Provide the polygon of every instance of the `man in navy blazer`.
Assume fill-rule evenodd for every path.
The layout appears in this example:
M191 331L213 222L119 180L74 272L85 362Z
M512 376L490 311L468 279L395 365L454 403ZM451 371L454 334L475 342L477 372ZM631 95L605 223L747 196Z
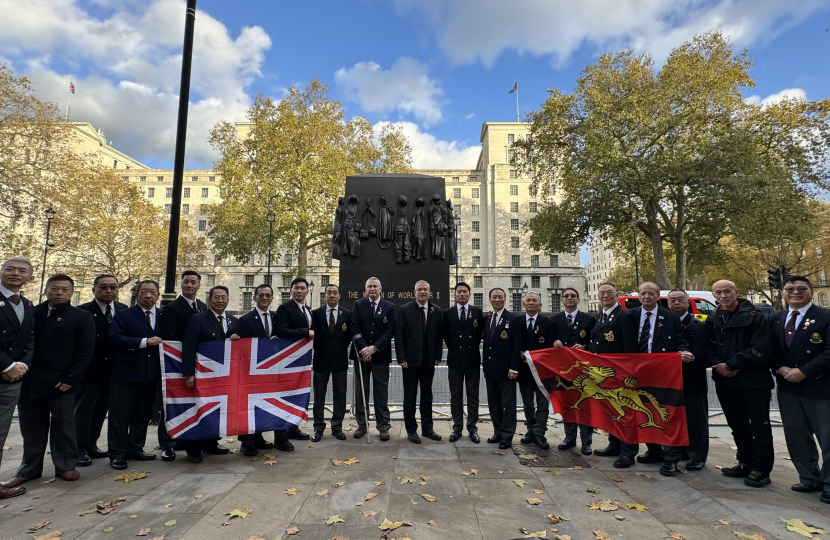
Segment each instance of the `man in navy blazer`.
M659 306L660 288L656 283L644 282L637 288L641 307L630 310L630 314L638 326L638 352L647 354L679 352L683 361L693 361L693 356L683 339L683 328L678 316L671 311ZM681 456L681 447L666 446L647 442L648 450L645 455L637 457L637 463L651 463L664 462L659 472L666 476L676 476L677 466ZM621 441L621 456L613 463L616 468L626 468L631 466L639 450L639 444Z
M391 343L395 330L395 304L381 298L382 288L381 282L375 276L366 280L365 289L366 297L358 300L353 304L351 331L354 344L353 359L360 362L362 380L355 365L355 378L359 391L363 391L367 405L369 400L371 378L371 390L374 394L374 408L376 419L376 426L380 434L381 442L390 440L389 430L391 426L388 402L389 366L391 362ZM356 398L358 428L352 436L361 439L367 432L366 417L362 399ZM357 360L355 351L359 354L361 360Z
M188 322L182 342L182 374L185 378L185 387L192 388L197 387L196 364L196 356L198 344L209 341L222 341L226 339L233 341L239 339L238 331L239 323L237 318L225 312L229 299L229 292L227 287L221 285L210 288L208 303L208 311L193 315ZM187 441L185 445L188 461L192 463L202 463L202 453L221 455L230 453L227 448L218 444L218 439Z
M522 361L517 379L520 394L522 397L526 431L520 442L524 444L535 443L541 450L549 450L549 444L546 439L547 421L550 409L549 396L540 390L531 372L526 359L522 356ZM538 293L531 291L526 293L522 303L525 310L524 317L517 317L517 322L521 322L521 352L552 348L555 340L554 326L552 320L540 313L542 306L541 298Z
M20 291L22 287L34 279L32 263L26 257L15 257L5 261L0 268L0 462L2 462L3 449L11 424L14 410L18 402L21 388L20 381L31 365L34 353L33 308L31 301L23 297ZM14 488L0 485L0 500L21 495L27 491L22 485Z
M160 377L160 366L159 345L162 341L163 313L155 306L159 296L159 285L156 281L146 280L138 283L137 304L130 308L117 311L110 326L108 343L114 352L111 386L108 431L108 453L112 469L120 470L127 469L127 459L142 461L155 459L157 455L144 452L147 429L152 413L153 402Z
M575 288L565 288L562 293L561 299L565 309L552 317L556 339L553 347L569 347L582 350L586 348L591 339L591 335L596 322L595 318L578 310L580 300L579 293ZM578 428L581 442L581 454L586 455L592 455L592 443L593 427L573 422L564 422L565 440L557 446L560 451L575 447Z
M494 435L486 441L492 444L499 443L499 449L505 449L511 447L516 427L516 381L521 363L521 319L517 319L511 312L505 309L506 294L502 288L493 288L488 295L492 310L485 318L483 371L485 376L488 396L488 406L494 428Z
M782 297L789 307L770 316L772 332L773 370L776 374L778 399L787 447L793 464L799 475L799 482L790 488L794 491L806 493L820 491L820 502L830 504L830 395L828 381L830 374L830 350L827 346L827 341L830 336L830 310L812 304L812 284L805 276L792 275L785 278L782 287ZM820 469L816 441L820 449L822 458Z

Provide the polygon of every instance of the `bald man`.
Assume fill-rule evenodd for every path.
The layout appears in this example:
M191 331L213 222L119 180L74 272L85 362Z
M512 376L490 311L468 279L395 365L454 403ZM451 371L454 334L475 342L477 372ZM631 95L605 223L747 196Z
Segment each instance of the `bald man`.
M743 478L746 485L753 487L763 487L770 483L769 474L772 468L774 452L769 412L773 380L770 372L772 343L769 322L749 301L740 298L737 286L729 280L720 280L713 285L712 292L720 307L706 320L710 338L708 346L708 363L711 368L718 398L737 447L737 465L722 469L722 473L730 477Z

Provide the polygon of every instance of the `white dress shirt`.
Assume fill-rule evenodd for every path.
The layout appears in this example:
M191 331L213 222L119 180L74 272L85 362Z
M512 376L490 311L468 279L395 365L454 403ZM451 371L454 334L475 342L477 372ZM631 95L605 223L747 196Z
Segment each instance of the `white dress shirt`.
M101 310L102 313L106 314L106 307L109 306L111 315L114 317L115 311L114 302L107 304L101 302L96 299L94 299L94 300Z
M578 309L572 312L568 312L567 310L563 310L563 314L564 313L566 318L566 322L569 315L571 316L572 320L571 324L575 323L578 312Z
M657 324L657 314L658 308L656 305L651 311L647 311L643 308L641 312L637 335L638 343L640 338L646 318L646 313L652 313L649 322L650 326L649 331L648 348L648 352L651 353L652 344L655 328Z
M470 317L470 308L469 303L465 304L461 305L463 304L456 303L457 314L460 321L461 315L461 308L464 307L465 313L465 317L468 318Z
M798 314L795 323L795 327L797 331L807 311L812 307L813 303L809 302L808 304L797 309L797 310L790 307L788 311L787 317L785 321L785 325L789 320L793 312L798 311Z
M310 314L309 310L307 310L305 305L294 300L295 304L299 307L301 311L307 320L308 328L311 328L312 324L311 314Z
M270 311L263 311L256 307L255 308L261 320L268 322L268 328L273 334L273 319L271 316Z
M614 306L607 310L602 310L606 320L612 313L613 313L615 309L619 307L619 304L615 304Z
M228 330L228 325L227 316L223 311L222 315L217 313L211 309L210 310L214 317L218 320L219 317L222 317L221 323L222 323L223 330L226 334Z
M151 328L155 329L156 325L156 308L154 305L150 310L150 324ZM147 338L143 338L139 348L147 348ZM146 310L139 306L142 311L142 315L146 317Z

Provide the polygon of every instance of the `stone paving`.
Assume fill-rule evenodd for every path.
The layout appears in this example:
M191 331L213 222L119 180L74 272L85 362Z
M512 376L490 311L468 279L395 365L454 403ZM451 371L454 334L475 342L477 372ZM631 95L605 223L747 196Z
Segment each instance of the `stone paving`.
M328 432L319 444L295 441L295 453L268 452L277 456L272 464L264 459L252 460L241 455L207 456L201 465L189 464L181 451L176 462L131 462L128 471L150 472L148 477L125 484L113 480L119 473L109 468L107 459L96 460L91 467L79 468L81 479L71 484L55 478L51 465L40 479L28 483L28 494L0 502L0 539L31 539L60 530L60 540L150 538L164 536L165 540L233 540L290 538L299 540L380 539L384 533L378 528L384 520L412 522L389 533L387 538L486 540L514 539L545 531L547 539L566 535L574 540L602 538L592 531L603 531L611 538L658 540L677 533L687 540L736 540L735 531L766 538L805 538L787 530L779 518L796 519L830 531L830 505L821 504L817 494L799 494L789 489L798 478L786 452L781 427L774 427L776 462L769 488L754 489L721 474L716 467L732 465L734 452L727 428L713 426L710 457L705 470L666 478L658 473L659 465L638 465L626 470L613 469L610 458L586 457L591 467L580 470L521 466L512 451L500 456L495 445L472 443L468 438L449 444L450 424L442 419L435 427L445 440L414 445L407 440L400 421L393 422L392 441L382 443L374 430L371 445L360 439L335 440ZM19 465L23 444L15 423L0 471L0 479L8 480ZM646 510L623 509L607 512L591 509L588 504L605 499L644 505ZM98 501L122 498L126 500L106 516L96 512L78 516ZM553 453L563 434L560 425L549 428ZM251 509L245 519L227 516L233 509ZM480 423L480 433L484 439L493 432L490 423ZM548 514L565 516L569 520L551 525ZM353 465L335 465L333 460L358 459ZM51 522L36 532L29 532L30 527L47 520ZM595 435L595 447L605 446L605 435ZM325 524L331 515L338 515L345 523ZM136 536L144 528L151 528L149 536ZM421 494L433 495L435 502L428 502ZM539 504L529 505L527 498L540 499ZM238 441L224 444L238 450ZM599 494L588 492L586 488L599 488ZM295 487L296 496L283 493ZM154 437L145 450L152 451ZM378 494L366 502L367 493ZM513 480L525 480L521 488ZM421 475L430 477L423 486Z

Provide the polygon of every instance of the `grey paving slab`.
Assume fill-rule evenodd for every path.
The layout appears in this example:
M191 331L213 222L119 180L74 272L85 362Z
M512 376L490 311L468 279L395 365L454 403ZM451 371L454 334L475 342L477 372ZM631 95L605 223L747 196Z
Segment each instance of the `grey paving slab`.
M142 462L123 471L110 470L91 480L77 485L68 493L73 495L94 494L102 498L110 496L133 495L141 496L152 491L168 481L185 469L184 464L156 462ZM116 477L123 473L132 473L134 472L145 472L149 473L148 477L126 483L119 481L114 481Z
M404 494L394 494L390 496L387 514L390 520L410 521L413 525L399 530L416 540L443 540L451 538L466 539L480 539L481 535L472 500L469 496L449 495L436 495L436 502L430 503L416 496ZM435 521L434 525L430 525L429 521Z
M322 522L315 524L303 524L291 525L297 527L300 531L295 535L290 536L283 534L280 538L304 540L330 540L337 536L341 536L355 540L360 539L374 539L379 538L382 533L380 529L374 526L359 524L347 520L347 523L338 523L328 526ZM243 540L247 537L238 537ZM265 539L271 540L270 536Z
M556 528L559 534L568 534L575 540L582 538L572 522L568 521L553 525L548 521L547 514L562 515L562 511L558 506L551 504L533 506L529 505L507 507L491 501L492 502L475 502L475 512L482 540L499 540L521 538L525 536L520 530L524 528L531 533L542 531L547 531L548 537L552 537L550 528ZM591 535L592 540L595 535Z
M262 483L273 482L285 482L301 484L313 484L317 482L330 463L330 459L322 458L308 458L299 463L293 460L282 460L278 459L274 465L268 465L263 461L255 462L254 468L245 477L244 482Z
M458 454L455 445L448 443L446 440L438 442L430 441L427 443L417 444L413 444L406 441L400 443L397 456L399 460L425 461L428 460L457 460Z
M458 452L462 469L467 470L474 469L478 470L477 477L482 478L504 478L505 473L512 478L531 478L535 476L532 468L520 465L518 458L509 450L498 450L497 445L487 445L487 447L477 448L458 448ZM501 451L504 455L496 453Z
M126 511L110 516L100 524L79 536L77 540L107 540L127 538L150 538L163 535L165 540L175 540L180 538L203 516L199 514L178 514L174 515L146 514L130 514ZM150 528L151 532L149 536L137 537L137 533L145 528ZM164 525L174 519L176 523L169 526ZM111 527L113 531L105 531Z
M399 461L395 470L395 477L391 484L392 493L412 494L428 493L434 495L442 494L453 495L459 495L468 493L465 477L462 473L462 468L457 460L449 461ZM402 484L400 479L405 477L412 478L414 482ZM428 477L424 486L420 485L422 475Z
M0 500L0 515L15 515L20 513L23 509L32 507L37 508L50 506L54 499L66 493L74 486L70 483L59 480L55 480L47 484L43 483L50 478L42 478L26 483L27 493L23 496Z
M666 526L670 531L679 533L685 538L689 540L736 540L735 531L740 532L750 535L770 535L765 530L753 525L729 524L731 525L691 524L667 524Z
M378 512L378 518L386 510L390 489L389 482L377 487L371 480L359 480L346 483L343 487L335 488L329 483L319 483L310 490L293 523L298 524L321 524L332 515L338 515L349 522L358 522L362 523L365 518L361 515L365 511L373 511ZM376 493L375 497L368 501L364 500L369 493ZM328 491L327 495L323 496L315 495L321 491Z
M715 491L757 491L757 488L746 486L741 478L732 478L725 475L719 470L708 464L701 471L691 471L687 474L679 475L675 477L697 490L706 492Z
M129 505L129 513L158 513L162 514L183 513L203 513L213 507L222 497L226 493L232 489L244 479L245 475L239 474L180 474ZM197 500L196 495L202 495Z
M826 530L830 530L830 512L817 512L797 503L792 500L765 489L761 489L750 492L742 491L729 491L713 492L710 496L718 502L744 518L749 522L760 527L776 537L781 538L793 538L793 533L787 531L785 526L781 523L780 518L790 519L795 518L801 519L805 522Z
M471 479L467 479L467 487L475 505L484 503L500 505L504 508L511 508L527 505L527 498L541 498L544 503L552 504L548 491L538 479L528 479L522 488L515 484L511 478L499 479ZM533 489L544 490L544 494L534 494Z

